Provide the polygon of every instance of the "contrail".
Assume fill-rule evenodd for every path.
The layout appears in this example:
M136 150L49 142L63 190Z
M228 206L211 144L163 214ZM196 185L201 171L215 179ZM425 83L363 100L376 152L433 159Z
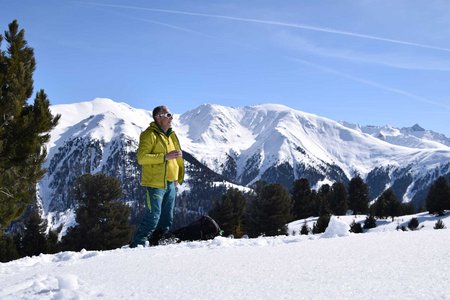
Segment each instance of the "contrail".
M145 19L127 15L121 13L109 11L107 10L101 9L99 10L105 11L127 18L144 22L149 23L155 24L166 27L182 31L189 33L198 35L203 36L209 38L213 38L215 39L216 37L186 28L166 23L153 20Z
M99 6L130 9L139 10L143 10L155 12L160 12L172 14L178 14L223 19L246 22L264 24L287 27L334 34L373 40L405 45L436 50L450 52L450 48L446 48L423 44L399 40L386 38L370 35L338 30L330 28L313 26L302 24L298 24L258 19L237 17L222 15L200 13L184 11L164 9L149 8L133 6L124 5L104 4L92 2L77 2L81 3Z
M431 100L427 98L416 95L403 90L384 85L376 82L360 78L353 76L347 74L327 67L309 62L301 59L289 57L284 57L293 61L316 68L317 69L343 77L368 85L384 90L391 92L425 103L430 104L444 108L450 111L450 107L444 104Z

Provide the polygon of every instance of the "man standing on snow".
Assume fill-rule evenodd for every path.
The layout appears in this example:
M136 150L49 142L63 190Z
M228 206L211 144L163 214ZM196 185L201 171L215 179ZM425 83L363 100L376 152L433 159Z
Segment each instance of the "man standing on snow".
M137 156L137 161L142 167L142 172L141 185L146 188L146 210L142 220L131 241L130 247L135 247L138 245L145 245L148 235L153 235L151 241L157 241L162 236L167 233L172 225L176 194L176 186L182 183L184 176L184 165L181 148L176 134L172 131L171 124L173 119L173 115L166 106L156 106L153 111L153 116L154 120L146 130L141 133Z

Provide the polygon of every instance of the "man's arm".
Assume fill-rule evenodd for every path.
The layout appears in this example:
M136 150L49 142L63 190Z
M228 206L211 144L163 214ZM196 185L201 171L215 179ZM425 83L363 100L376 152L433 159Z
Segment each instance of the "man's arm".
M155 164L161 164L165 162L165 152L159 153L151 153L153 150L157 142L157 138L154 135L144 132L140 135L140 140L138 149L137 154L137 158L138 164L142 165Z

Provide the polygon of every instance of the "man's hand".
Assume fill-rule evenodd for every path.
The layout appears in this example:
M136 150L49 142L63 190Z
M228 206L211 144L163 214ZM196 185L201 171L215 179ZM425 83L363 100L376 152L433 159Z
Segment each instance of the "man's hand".
M182 151L174 150L170 152L165 155L165 159L167 160L170 160L175 159L182 156Z

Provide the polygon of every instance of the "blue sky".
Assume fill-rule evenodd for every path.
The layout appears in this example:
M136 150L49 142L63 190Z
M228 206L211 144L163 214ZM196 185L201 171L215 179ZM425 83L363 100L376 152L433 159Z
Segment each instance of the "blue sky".
M213 103L236 107L266 103L280 103L299 110L331 118L366 125L392 125L398 127L412 126L416 123L450 137L450 0L359 0L273 1L263 0L171 1L117 0L113 1L13 0L0 0L0 24L2 33L13 19L17 19L36 55L35 89L45 89L52 104L82 102L98 97L105 97L149 110L160 104L167 104L175 113L183 113L204 103Z

